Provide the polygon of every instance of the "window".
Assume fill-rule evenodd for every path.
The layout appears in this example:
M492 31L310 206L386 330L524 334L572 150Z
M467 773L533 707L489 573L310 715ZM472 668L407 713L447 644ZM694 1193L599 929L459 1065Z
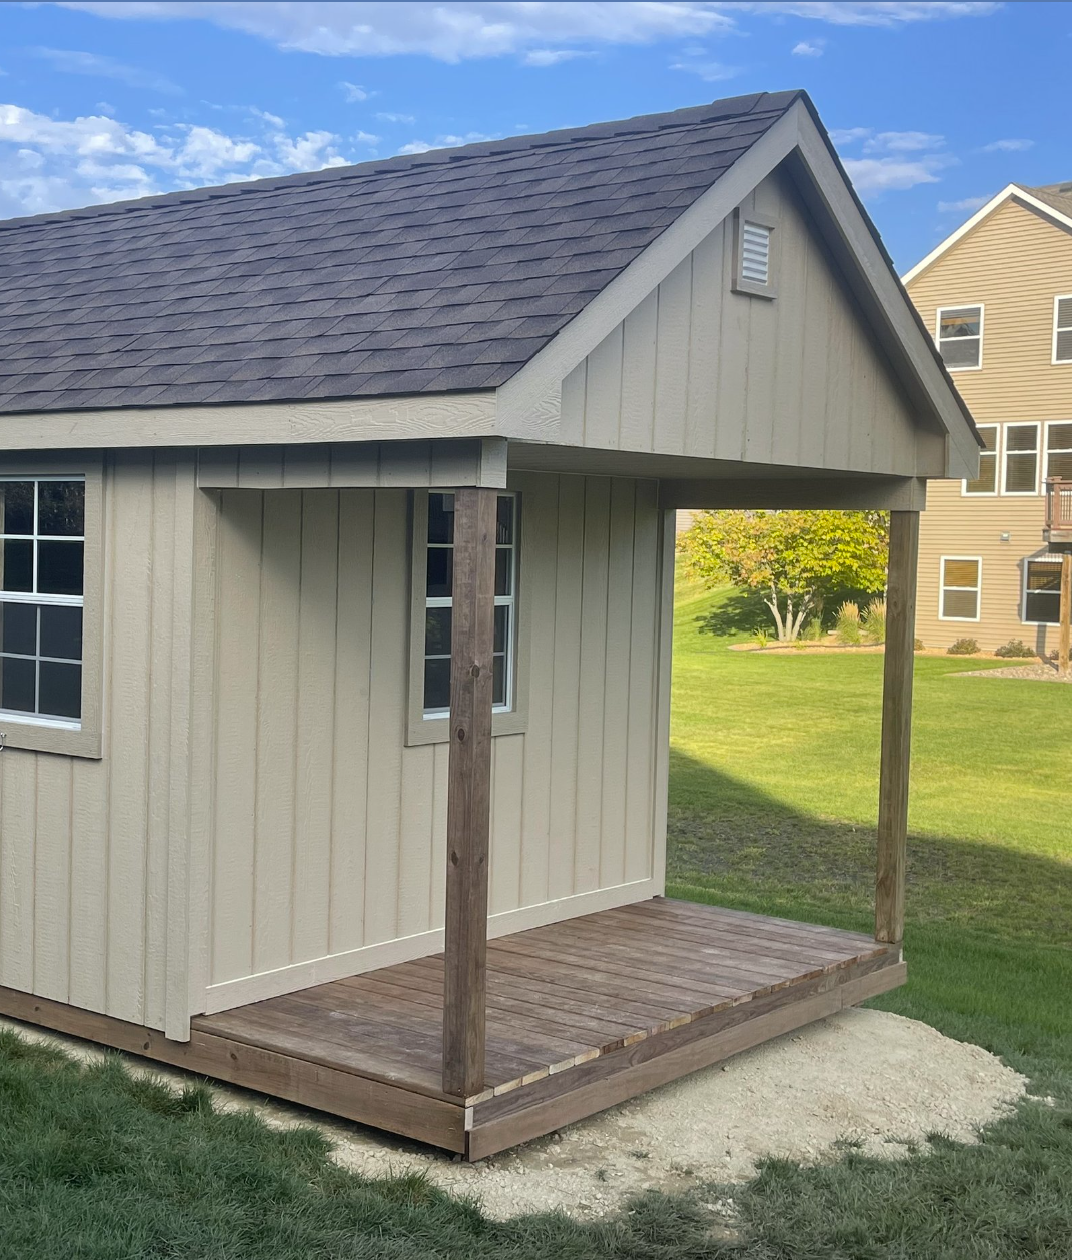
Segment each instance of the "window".
M1026 623L1059 624L1060 607L1061 563L1059 559L1028 560L1025 566L1025 588L1022 620Z
M1038 423L1014 423L1005 425L1004 438L1004 458L1002 492L1008 494L1038 494L1039 428Z
M939 308L937 312L937 345L943 361L949 370L977 369L981 367L982 351L983 305L968 306Z
M941 565L940 619L979 621L979 601L981 581L981 559L977 557L942 557Z
M1072 295L1060 295L1054 298L1054 323L1052 360L1054 364L1072 363Z
M1055 422L1047 425L1046 440L1046 455L1045 474L1046 478L1057 477L1067 480L1072 480L1072 422Z
M0 674L0 713L6 718L78 729L82 715L82 680L86 486L84 478L62 477L18 478L0 477Z
M454 510L452 493L431 492L427 500L423 666L423 716L427 719L447 716L449 709ZM513 706L516 628L515 605L517 558L517 500L514 494L499 494L498 499L496 545L493 668L493 709L508 712Z
M964 481L962 490L964 495L991 495L996 493L997 487L998 425L979 425L978 430L985 445L979 456L979 474L977 478Z
M735 261L732 287L735 292L768 298L775 297L775 220L757 212L738 209L734 222L735 244Z

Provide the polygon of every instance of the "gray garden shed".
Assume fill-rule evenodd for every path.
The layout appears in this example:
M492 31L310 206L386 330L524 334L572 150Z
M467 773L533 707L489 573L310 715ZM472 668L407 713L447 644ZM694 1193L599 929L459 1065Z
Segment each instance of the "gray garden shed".
M0 1011L481 1157L900 983L916 529L928 479L974 475L979 445L973 427L804 93L745 96L666 114L0 224L0 547ZM877 507L893 511L879 828L876 939L664 899L674 514L677 507Z

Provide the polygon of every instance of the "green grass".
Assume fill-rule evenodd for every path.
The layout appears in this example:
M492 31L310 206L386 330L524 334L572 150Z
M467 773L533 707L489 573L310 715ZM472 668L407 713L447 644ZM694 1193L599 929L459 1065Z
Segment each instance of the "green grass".
M200 1087L178 1094L126 1074L116 1058L90 1068L0 1032L0 1258L15 1260L583 1260L1071 1260L1072 1248L1072 856L1067 823L1072 765L1072 695L1063 687L956 676L965 661L918 659L907 939L910 983L876 1003L998 1052L1030 1078L1036 1096L987 1131L982 1145L964 1148L936 1137L916 1156L891 1164L851 1152L815 1169L769 1160L752 1183L733 1192L739 1217L729 1232L695 1200L645 1195L610 1222L586 1226L556 1214L492 1223L470 1202L449 1197L417 1177L365 1180L335 1166L315 1130L271 1131L251 1114L216 1112ZM677 613L669 853L674 895L862 929L870 926L882 657L748 654L726 650L763 617L754 599L682 586Z

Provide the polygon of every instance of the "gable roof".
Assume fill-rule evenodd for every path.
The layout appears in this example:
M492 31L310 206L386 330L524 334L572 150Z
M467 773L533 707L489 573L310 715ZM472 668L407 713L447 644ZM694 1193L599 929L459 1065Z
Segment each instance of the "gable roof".
M495 388L510 379L770 129L803 94L784 92L731 98L693 109L257 182L225 186L0 223L0 413L346 398Z
M1010 183L990 200L922 259L905 273L903 281L909 283L935 262L964 236L1008 201L1015 198L1061 226L1072 229L1072 181L1043 186L1032 186Z

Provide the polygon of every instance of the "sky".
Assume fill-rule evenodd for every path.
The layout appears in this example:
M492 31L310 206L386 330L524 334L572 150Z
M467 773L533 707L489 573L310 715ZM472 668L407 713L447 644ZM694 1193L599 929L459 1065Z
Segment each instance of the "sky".
M330 166L685 107L754 91L804 88L810 93L898 267L904 272L1006 183L1044 184L1072 179L1067 124L1067 69L1072 51L1072 3L687 3L284 3L123 1L0 5L0 218Z

